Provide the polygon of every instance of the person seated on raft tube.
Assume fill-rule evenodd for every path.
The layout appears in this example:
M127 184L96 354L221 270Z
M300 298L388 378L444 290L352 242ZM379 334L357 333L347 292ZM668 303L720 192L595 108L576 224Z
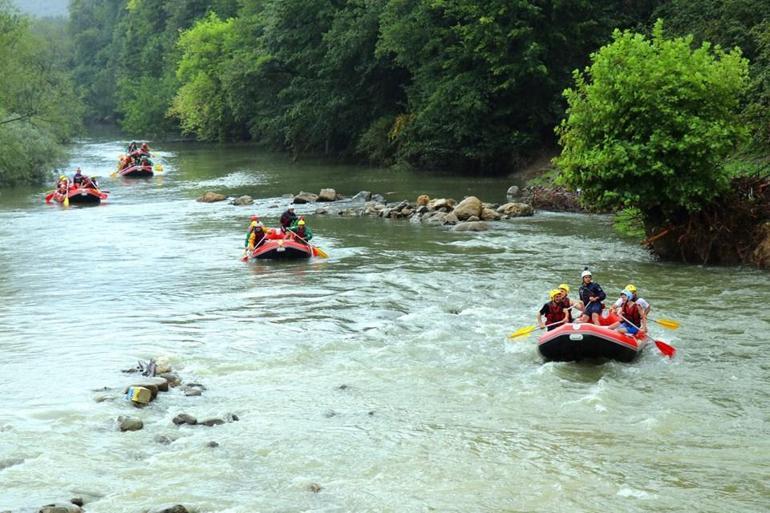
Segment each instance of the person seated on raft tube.
M537 315L537 325L541 328L547 328L548 332L558 327L568 321L568 310L564 308L563 297L562 291L558 289L554 289L549 292L550 301L544 304L539 311ZM545 323L542 318L543 314L545 317Z
M286 233L289 228L297 221L297 217L294 211L294 206L289 206L287 210L282 214L279 220L282 232Z
M128 145L127 149L127 153L130 154L137 150L138 148L138 144L134 141L133 141Z
M72 182L74 186L76 186L80 187L83 181L84 175L83 175L80 167L77 167L74 175L73 176Z
M293 238L298 241L309 245L309 241L312 239L313 235L311 229L307 226L303 216L300 216L297 222L291 225L289 230L292 234Z
M644 299L638 297L637 292L637 288L632 284L628 284L624 290L630 291L633 295L633 301L637 304L644 310L645 316L649 315L651 309L651 305ZM622 297L618 297L620 298L615 302L611 308L612 311L616 313L619 311L622 305Z
M592 281L592 273L586 268L581 274L582 283L579 290L579 296L584 306L582 315L578 318L578 322L591 322L598 325L600 324L599 317L604 307L602 301L607 297L599 284Z
M57 183L56 187L56 191L61 194L65 194L68 192L69 186L69 179L66 175L61 175Z
M572 310L574 308L578 308L578 303L571 300L568 296L570 289L569 285L565 284L560 284L558 288L562 294L562 304L563 308L567 310L567 314L568 318L567 322L570 323L573 321Z
M647 330L647 319L643 307L633 300L633 293L625 289L621 292L620 300L622 304L618 313L622 320L611 325L610 328L622 333L626 333L633 336L637 334L640 330L646 332Z
M82 184L81 182L81 187L85 189L98 189L98 186L96 178L91 177L84 175L83 174Z
M267 230L256 215L251 215L251 220L244 244L244 246L247 250L252 251L260 245L265 239L265 234Z

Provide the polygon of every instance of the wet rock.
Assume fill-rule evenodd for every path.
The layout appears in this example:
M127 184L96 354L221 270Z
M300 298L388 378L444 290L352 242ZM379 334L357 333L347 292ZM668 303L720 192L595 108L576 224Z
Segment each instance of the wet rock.
M117 420L118 426L119 431L123 432L130 431L137 431L143 429L143 421L135 417L125 416L119 416Z
M190 513L187 508L182 505L176 505L172 506L168 506L157 509L152 510L147 513Z
M82 507L84 504L84 499L81 497L75 497L70 499L70 503L82 508Z
M373 194L370 199L372 201L378 203L385 203L385 199L383 195L379 194Z
M292 202L295 204L304 204L312 202L316 202L318 199L318 195L309 192L301 191L293 198Z
M368 414L369 416L373 416L375 413L375 411L371 410L373 411L369 411Z
M337 387L338 390L346 390L350 387L346 384L342 384Z
M153 441L159 444L164 445L169 445L174 442L176 438L166 435L155 435L153 439Z
M226 200L226 196L221 194L209 191L204 194L204 195L200 197L195 201L206 203L210 203L222 201Z
M418 206L427 206L430 200L429 196L425 194L422 194L417 197L416 204Z
M217 418L211 418L213 419L208 419L201 422L198 424L210 427L211 427L219 425L223 425L225 422L224 420Z
M427 214L423 218L423 222L430 224L444 224L446 218L449 214L439 211L434 211L434 212ZM456 215L454 218L456 219Z
M489 208L483 208L481 216L481 220L487 221L498 220L501 218L501 215L494 210L493 210Z
M7 458L9 459L4 459L0 460L0 470L14 466L23 463L25 460L21 458Z
M202 394L202 390L198 388L185 388L184 391L184 395L190 397L201 396Z
M766 222L758 228L758 233L757 240L760 241L752 253L752 263L761 268L770 268L770 222Z
M444 214L443 217L442 224L447 225L455 225L460 221L454 212L449 212L451 213Z
M513 198L518 196L520 192L520 190L518 186L512 185L514 186L509 187L506 193L507 197Z
M318 215L324 215L329 213L329 209L325 208L319 208L315 210L315 214Z
M236 422L240 420L240 419L238 415L233 413L227 413L229 414L225 415L225 420L228 422Z
M471 216L467 218L466 221L471 222L475 222L480 221L480 218L477 216Z
M252 197L248 195L244 195L234 199L230 202L231 205L242 206L250 205L254 203L254 201Z
M324 413L324 417L329 418L331 418L337 415L337 413L336 412L332 410L329 410Z
M460 232L472 231L476 232L485 231L489 230L489 226L487 223L480 221L469 221L467 222L463 222L456 225L452 228L453 231Z
M345 199L345 196L339 193L336 193L335 198L336 201L343 200Z
M321 190L318 196L317 201L322 202L331 202L337 200L337 194L335 189L329 188L321 189Z
M155 375L169 373L173 370L167 357L162 356L155 359Z
M357 203L370 201L372 194L370 191L360 191L351 198L351 202L357 202Z
M467 220L472 217L480 218L482 210L482 205L480 200L474 196L469 196L463 200L455 207L453 212L457 216L459 220Z
M310 483L312 484L308 485L308 490L312 492L313 493L319 493L322 489L322 488L319 484L315 483Z
M114 401L115 397L111 395L105 394L101 394L94 397L94 401L98 403Z
M192 425L197 425L197 419L189 414L183 413L179 414L172 419L172 422L176 425L181 425L185 424Z
M54 503L41 507L38 511L38 513L81 513L82 509L78 505L70 503Z
M497 208L497 213L505 215L512 217L531 216L534 214L534 210L532 206L526 203L510 202L512 203L507 203Z
M208 448L215 448L219 447L220 444L218 442L214 441L211 441L206 444Z
M159 375L159 377L165 379L169 387L175 387L181 385L181 378L175 373L167 372L169 373L164 373Z

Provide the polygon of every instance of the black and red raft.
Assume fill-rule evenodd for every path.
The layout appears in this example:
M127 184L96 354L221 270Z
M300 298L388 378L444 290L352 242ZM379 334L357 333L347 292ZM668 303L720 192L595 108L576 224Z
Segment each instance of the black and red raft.
M648 344L648 338L645 332L640 332L632 336L610 329L608 325L613 323L618 319L613 315L602 319L602 326L589 323L573 323L565 324L543 334L538 340L538 350L545 361L613 360L623 362L629 362L634 361Z

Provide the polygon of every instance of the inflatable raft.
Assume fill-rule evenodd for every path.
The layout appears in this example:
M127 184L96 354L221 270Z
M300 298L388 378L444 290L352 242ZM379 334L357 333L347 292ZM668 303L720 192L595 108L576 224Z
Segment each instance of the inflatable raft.
M127 167L118 171L118 175L120 176L132 178L139 178L152 177L154 173L153 170L153 166L148 164L143 166L141 165L135 165Z
M290 239L266 239L253 251L252 258L259 259L292 259L309 258L314 255L312 249L306 244Z
M92 188L82 188L75 186L69 188L67 196L68 196L70 204L97 205L101 203L101 201L107 199L108 194ZM65 195L58 192L54 192L51 199L59 203L63 203L64 201Z
M612 360L623 362L630 362L636 359L647 344L647 335L640 331L635 337L607 328L618 319L614 316L608 316L601 319L603 325L596 325L589 323L571 323L560 326L543 334L538 340L538 349L542 357L547 361L578 361L587 359Z

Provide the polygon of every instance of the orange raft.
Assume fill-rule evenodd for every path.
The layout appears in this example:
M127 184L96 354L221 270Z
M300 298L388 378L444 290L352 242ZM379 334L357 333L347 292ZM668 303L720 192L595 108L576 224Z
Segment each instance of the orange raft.
M312 256L317 256L315 248L303 242L296 240L293 236L282 233L279 228L273 228L268 230L263 240L254 250L251 257L255 259L294 259L309 258Z
M560 326L543 334L538 340L538 350L545 361L577 361L589 359L608 360L614 360L622 362L630 362L636 359L647 344L647 334L641 331L633 337L606 327L619 319L613 314L601 319L602 326L589 323L571 323Z

